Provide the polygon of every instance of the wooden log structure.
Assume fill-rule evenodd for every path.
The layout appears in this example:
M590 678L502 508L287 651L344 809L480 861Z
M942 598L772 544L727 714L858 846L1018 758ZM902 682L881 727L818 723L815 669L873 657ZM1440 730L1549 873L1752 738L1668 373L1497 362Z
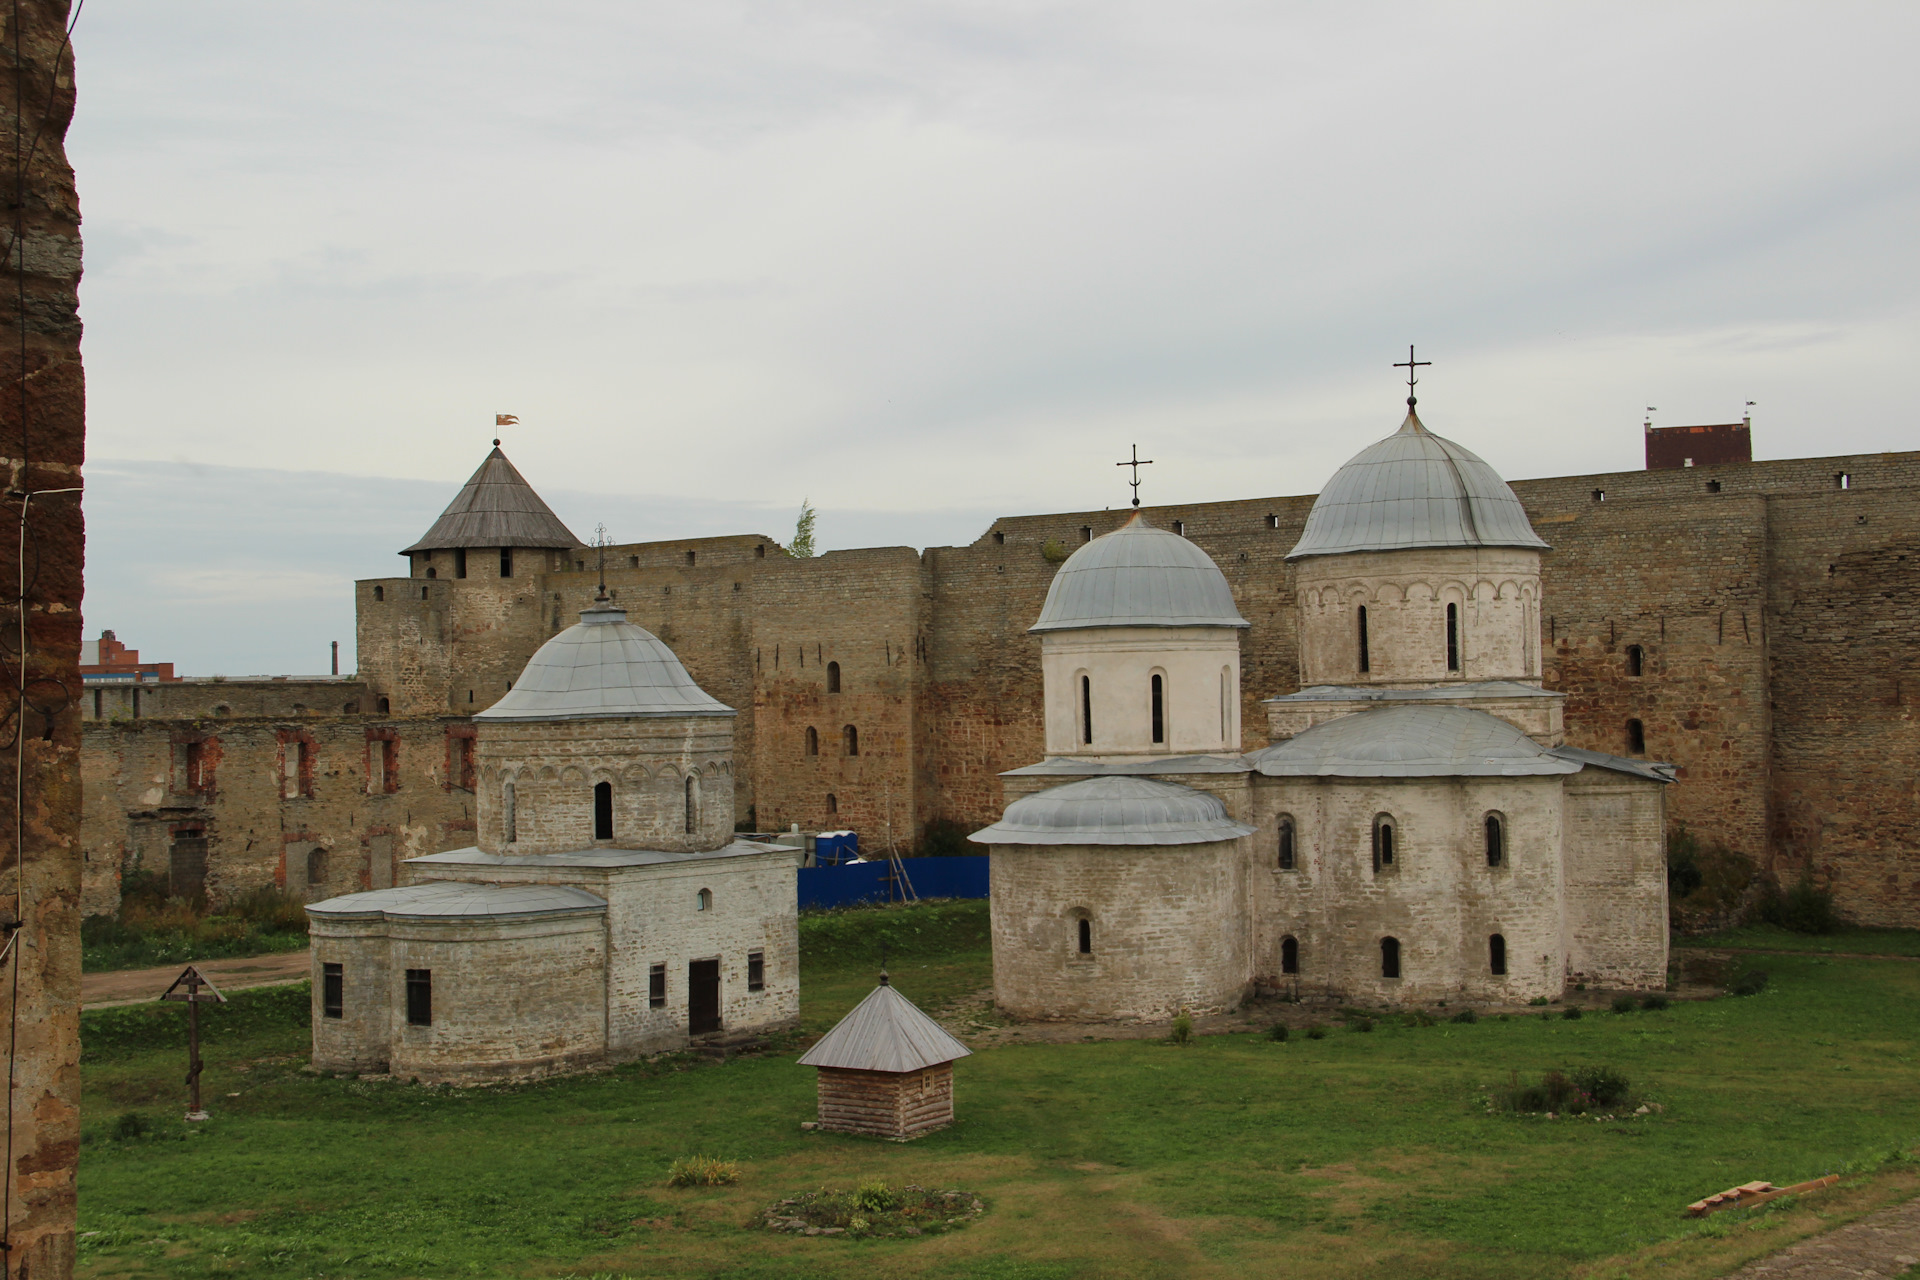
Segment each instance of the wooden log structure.
M877 988L799 1060L818 1069L818 1128L868 1134L902 1142L953 1122L953 1060L971 1054L969 1050L890 986L884 971Z
M895 1139L907 1139L953 1123L952 1063L948 1062L905 1073L822 1067L818 1079L818 1118L821 1129L868 1134Z

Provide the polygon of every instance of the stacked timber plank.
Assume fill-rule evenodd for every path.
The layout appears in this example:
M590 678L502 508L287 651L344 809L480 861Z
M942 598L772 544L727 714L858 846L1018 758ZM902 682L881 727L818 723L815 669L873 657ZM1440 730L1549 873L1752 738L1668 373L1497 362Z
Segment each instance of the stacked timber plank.
M884 972L879 986L799 1060L818 1069L818 1127L904 1140L952 1123L952 1062L971 1051L891 987Z

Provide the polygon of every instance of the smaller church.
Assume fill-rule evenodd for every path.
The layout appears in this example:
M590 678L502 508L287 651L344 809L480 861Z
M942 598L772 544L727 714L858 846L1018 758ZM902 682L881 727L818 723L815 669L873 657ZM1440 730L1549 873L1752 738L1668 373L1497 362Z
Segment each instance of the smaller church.
M502 699L475 717L476 846L409 859L396 886L331 898L308 906L313 942L313 1064L325 1070L392 1073L432 1082L467 1083L550 1074L685 1046L700 1037L770 1030L798 1022L796 851L734 838L733 711L701 690L672 651L607 598L604 590L578 621L543 644Z
M1229 1009L1259 990L1387 1004L1556 998L1572 983L1657 989L1666 981L1665 791L1674 774L1666 765L1570 746L1563 733L1564 694L1543 687L1541 553L1548 549L1510 488L1486 461L1423 426L1411 395L1402 428L1353 457L1322 490L1289 557L1299 640L1299 691L1266 701L1268 747L1242 748L1240 638L1248 624L1225 576L1199 546L1140 517L1077 550L1056 573L1038 619L1047 759L1005 774L1004 818L969 838L990 847L995 1001L1010 1014L1040 1018L1156 1018Z

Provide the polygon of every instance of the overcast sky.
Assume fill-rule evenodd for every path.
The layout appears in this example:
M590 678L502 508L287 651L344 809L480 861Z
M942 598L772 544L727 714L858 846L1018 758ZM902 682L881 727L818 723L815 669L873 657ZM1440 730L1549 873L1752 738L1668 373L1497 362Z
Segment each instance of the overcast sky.
M91 559L87 620L192 673L320 670L330 638L351 643L350 580L387 574L486 452L496 411L519 414L507 452L579 534L603 519L617 540L732 530L785 534L803 494L820 507L826 546L970 541L994 514L1122 505L1127 492L1112 462L1140 443L1149 502L1314 492L1344 458L1398 426L1404 392L1390 363L1420 344L1423 418L1515 477L1637 468L1645 407L1659 424L1732 421L1754 399L1756 453L1770 457L1912 448L1913 351L1920 348L1920 93L1914 92L1915 5L1516 4L734 4L92 0L78 26L80 109L69 139L85 212Z

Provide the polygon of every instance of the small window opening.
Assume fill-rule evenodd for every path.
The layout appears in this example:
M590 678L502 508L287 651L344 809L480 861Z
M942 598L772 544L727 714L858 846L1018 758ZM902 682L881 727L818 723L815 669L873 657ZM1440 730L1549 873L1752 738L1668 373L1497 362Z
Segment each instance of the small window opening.
M1390 818L1383 816L1376 819L1373 828L1372 852L1374 869L1376 873L1395 864L1395 834L1393 822Z
M455 578L462 579L467 578L467 553L465 548L456 548L455 553Z
M859 743L857 726L848 725L843 728L843 733L845 754L850 757L859 756Z
M698 799L696 778L690 775L684 781L684 803L685 833L692 834L698 830Z
M1083 744L1091 744L1093 740L1093 733L1091 719L1091 699L1090 676L1082 675L1080 682L1081 704L1081 736Z
M1494 934L1489 937L1489 949L1490 971L1493 976L1505 976L1507 972L1506 940L1502 934Z
M1401 950L1399 940L1390 936L1382 938L1380 943L1381 959L1381 976L1385 979L1399 979L1401 975Z
M1283 974L1299 974L1299 947L1298 940L1292 936L1288 936L1282 939L1281 948L1281 970Z
M1683 459L1683 467L1690 468L1694 466L1694 458L1688 457Z
M343 964L328 962L323 964L323 1017L337 1019L344 1017L344 985Z
M1269 513L1265 518L1266 527L1269 529L1277 529L1279 526L1278 515Z
M826 809L829 815L838 814L837 796L833 793L828 793L826 797Z
M1458 605L1450 602L1446 608L1446 663L1448 671L1460 671Z
M1503 865L1505 852L1504 825L1501 815L1489 813L1484 820L1485 836L1485 845L1487 864L1494 867Z
M766 550L764 543L756 546L755 558L764 558Z
M437 579L437 569L429 567L426 574L427 579ZM421 595L421 599L429 599L429 594L428 589L423 587Z
M1358 632L1358 670L1363 673L1370 673L1370 655L1367 608L1363 605L1358 608L1357 616Z
M1594 489L1592 492L1592 500L1597 503L1603 503L1606 499L1606 493L1604 489Z
M503 803L505 836L506 842L511 843L517 840L517 821L516 790L514 782L506 782L504 789Z
M747 973L747 986L749 991L762 991L765 986L765 960L763 951L753 951L748 954Z
M805 754L811 757L819 755L819 742L818 733L815 727L810 726L806 728L805 739Z
M1091 526L1082 526L1080 530L1083 543L1091 541L1093 531Z
M103 718L103 691L96 688L93 692L93 719L98 720Z
M711 910L713 903L713 896L710 889L701 888L696 895L696 910L703 912Z
M375 602L380 602L384 601L384 586L376 585L373 593Z
M611 783L603 781L595 784L593 790L594 836L595 840L609 840L613 838L613 803Z
M837 661L828 663L826 679L828 693L837 693L841 691L841 672L840 665Z
M499 554L499 577L507 580L513 576L513 553L511 547L501 547Z
M1626 650L1627 675L1637 677L1643 675L1644 651L1641 645L1629 645Z
M310 887L317 887L323 885L326 879L326 853L324 849L317 847L310 850L307 856L307 864L306 868L307 882Z
M1290 871L1296 869L1295 836L1294 819L1284 814L1278 821L1278 869Z
M1722 491L1722 482L1716 479L1710 480L1706 483L1706 490L1711 493L1718 493Z
M1091 923L1089 918L1081 918L1078 922L1077 932L1078 938L1078 952L1082 955L1092 955Z
M996 545L1004 545L1005 541L1005 534L1001 531L995 531L993 535L993 539Z
M1645 754L1645 737L1643 723L1637 719L1629 719L1626 725L1626 732L1628 748L1631 754Z
M667 994L666 985L667 981L665 964L652 964L649 969L648 992L648 1007L652 1009L664 1008L667 1002Z
M1172 531L1177 535L1184 536L1184 521L1175 519L1172 523Z
M386 697L381 697L376 701L377 712L381 715L386 715L390 713L390 700Z
M1162 744L1166 741L1164 718L1164 682L1161 674L1153 674L1150 681L1151 719L1151 741L1156 744Z
M406 1003L407 1021L410 1025L427 1026L432 1024L432 1000L431 969L407 969L406 974Z
M1850 489L1852 477L1849 473L1842 472L1837 474L1835 478L1836 482L1837 488L1844 490Z

